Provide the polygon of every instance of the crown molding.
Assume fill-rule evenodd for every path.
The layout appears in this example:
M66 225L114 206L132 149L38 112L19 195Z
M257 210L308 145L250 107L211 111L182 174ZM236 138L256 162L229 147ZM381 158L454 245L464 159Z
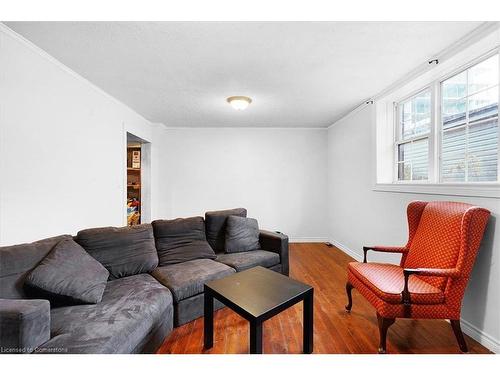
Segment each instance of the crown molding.
M480 25L469 33L464 36L419 65L381 91L367 99L365 99L362 103L338 116L328 128L329 129L341 121L353 115L369 105L372 105L374 101L383 97L401 87L412 80L434 68L437 64L429 64L429 61L438 60L440 63L449 59L468 47L494 32L500 32L500 22L485 22Z
M160 123L163 126L165 130L203 130L216 129L239 130L237 129L246 130L250 130L248 129L255 130L322 130L326 131L328 127L289 127L283 126L279 127L257 126L240 126L236 127L226 126L198 126L194 127L190 126L170 126Z
M108 93L85 78L39 47L1 22L0 23L0 32L1 32L19 42L41 57L58 67L66 73L70 75L74 78L90 87L95 91L135 114L149 124L152 123L142 115L127 105Z

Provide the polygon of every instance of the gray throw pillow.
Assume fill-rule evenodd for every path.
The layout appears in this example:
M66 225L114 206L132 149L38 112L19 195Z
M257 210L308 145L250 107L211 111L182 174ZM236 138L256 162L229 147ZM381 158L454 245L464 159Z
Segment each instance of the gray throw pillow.
M231 209L215 211L209 211L205 213L205 217L206 233L207 240L210 245L216 253L224 252L225 248L226 223L229 216L234 216L247 217L247 210L244 208L234 208L236 209Z
M260 249L259 236L259 229L257 219L235 216L228 216L226 226L225 251L227 253L233 253L242 252Z
M206 239L205 232L205 224L202 217L193 217L189 218L181 218L170 220L156 220L152 222L156 247L158 252L159 262L159 266L162 266L184 262L197 259L215 259L216 256Z
M93 304L101 301L109 274L106 268L88 254L81 246L71 239L64 239L58 243L42 261L26 276L25 285L28 293L39 298L48 299L52 305Z
M62 235L54 237L48 238L34 242L8 246L4 247L0 246L0 298L9 299L26 299L27 297L24 287L24 281L28 273L37 266L48 253L63 239L72 239L71 235Z

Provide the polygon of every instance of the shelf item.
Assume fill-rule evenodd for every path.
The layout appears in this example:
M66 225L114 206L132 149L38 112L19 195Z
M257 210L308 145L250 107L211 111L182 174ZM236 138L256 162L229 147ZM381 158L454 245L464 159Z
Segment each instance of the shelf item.
M134 150L136 151L132 151L132 168L139 169L140 169L141 165L140 164L141 158L140 154L140 150Z
M135 145L127 147L127 226L136 225L141 223L141 162L140 164L141 156L141 150L140 146Z
M135 198L130 199L130 197L127 201L127 223L129 226L134 225L140 224L140 201Z

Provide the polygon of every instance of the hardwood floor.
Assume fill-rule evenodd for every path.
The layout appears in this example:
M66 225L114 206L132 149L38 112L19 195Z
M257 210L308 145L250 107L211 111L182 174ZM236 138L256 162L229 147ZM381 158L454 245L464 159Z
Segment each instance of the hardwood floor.
M290 276L315 287L314 305L314 353L376 353L378 344L378 329L375 311L367 301L353 289L353 308L351 313L347 313L344 308L347 301L345 292L346 270L347 263L354 260L334 247L330 248L322 244L303 243L290 245ZM157 353L197 354L206 353L223 353L234 354L249 353L249 330L247 321L225 307L214 314L214 347L208 351L203 350L203 318L198 319L175 329ZM449 323L443 320L423 320L419 321L399 319L389 330L387 341L387 353L460 353L458 346ZM264 323L263 353L302 353L302 302ZM466 335L470 353L490 353L487 349Z

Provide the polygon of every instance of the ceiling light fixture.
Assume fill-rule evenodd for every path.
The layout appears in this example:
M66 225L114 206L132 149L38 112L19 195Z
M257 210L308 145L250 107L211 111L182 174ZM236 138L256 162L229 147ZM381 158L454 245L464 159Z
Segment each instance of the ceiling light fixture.
M227 98L227 102L236 110L244 110L248 107L251 102L252 104L252 100L250 97L242 96L232 96Z

